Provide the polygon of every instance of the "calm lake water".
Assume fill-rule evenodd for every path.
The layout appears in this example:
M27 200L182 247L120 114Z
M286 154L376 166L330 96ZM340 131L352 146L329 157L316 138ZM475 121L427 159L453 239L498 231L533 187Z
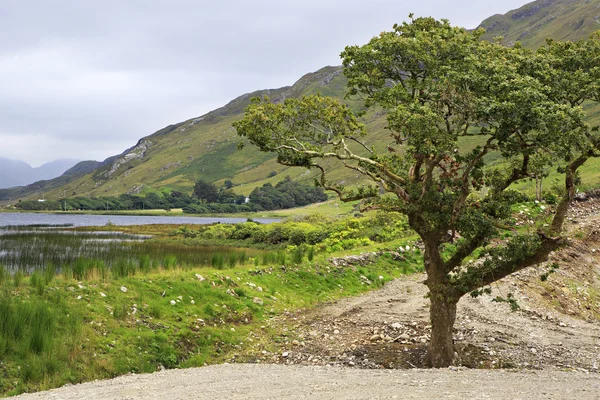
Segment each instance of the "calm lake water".
M40 225L64 225L68 224L74 226L103 226L110 222L115 225L135 225L158 224L199 224L226 223L235 223L246 222L246 218L203 217L183 217L155 216L136 216L114 215L56 214L30 213L0 213L0 227L5 226ZM266 223L271 223L280 221L279 219L259 218L253 218L255 222Z

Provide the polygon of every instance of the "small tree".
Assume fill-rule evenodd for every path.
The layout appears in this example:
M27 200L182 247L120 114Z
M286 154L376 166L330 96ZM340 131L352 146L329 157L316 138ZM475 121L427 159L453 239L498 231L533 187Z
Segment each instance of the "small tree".
M209 183L202 180L198 180L194 187L194 196L200 200L208 203L212 203L217 201L218 197L218 191L216 187L213 183Z
M452 333L458 300L467 293L477 294L493 282L522 269L545 261L550 253L566 243L561 234L567 210L574 194L577 169L594 153L597 140L584 122L581 104L584 100L598 101L598 39L578 43L586 52L563 50L564 44L550 43L548 48L534 53L517 46L510 48L480 40L483 30L470 32L430 18L413 18L411 22L398 25L362 46L348 46L342 54L350 96L359 96L365 101L367 121L382 111L386 113L389 137L374 133L369 134L348 107L333 99L316 95L272 104L266 99L253 99L243 119L234 124L238 132L261 150L277 153L279 164L319 169L322 187L335 191L343 201L368 199L367 207L401 211L424 243L424 264L429 292L432 332L426 361L432 368L451 365L454 357ZM566 193L559 203L549 226L520 233L510 229L511 206L519 196L509 189L513 183L533 178L537 170L558 164L564 173ZM331 160L340 162L344 167L369 179L371 184L350 190L327 179ZM511 237L507 240L490 242L503 230ZM479 249L479 261L474 263L464 262Z

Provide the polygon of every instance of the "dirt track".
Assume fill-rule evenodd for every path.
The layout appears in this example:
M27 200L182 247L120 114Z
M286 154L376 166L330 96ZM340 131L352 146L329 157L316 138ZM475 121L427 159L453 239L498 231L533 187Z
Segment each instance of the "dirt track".
M598 399L600 395L600 379L598 375L575 372L541 371L517 372L481 370L365 370L329 367L307 367L299 366L231 364L184 370L174 370L145 375L130 375L107 381L95 382L62 388L37 394L19 396L18 399L86 399L90 400L137 399L340 399L521 399L527 400L548 399Z

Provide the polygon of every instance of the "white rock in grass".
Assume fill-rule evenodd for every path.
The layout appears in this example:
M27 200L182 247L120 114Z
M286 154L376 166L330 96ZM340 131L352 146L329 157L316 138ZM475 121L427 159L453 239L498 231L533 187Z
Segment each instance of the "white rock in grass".
M202 275L198 274L195 274L196 278L200 281L203 282L201 281L205 281L205 279Z
M259 305L261 305L261 307L264 303L263 299L256 297L253 298L253 303Z
M176 301L175 300L171 300L170 303L172 305L176 305Z
M100 296L104 298L105 296L106 298L106 294L102 292L100 292Z
M120 288L121 292L126 293L127 293L128 289L124 286L123 286Z

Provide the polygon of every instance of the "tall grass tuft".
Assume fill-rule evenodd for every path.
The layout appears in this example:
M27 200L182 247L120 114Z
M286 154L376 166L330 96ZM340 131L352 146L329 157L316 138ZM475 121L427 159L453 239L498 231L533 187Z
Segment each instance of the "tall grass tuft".
M279 251L277 254L277 263L283 265L285 265L287 262L287 256L285 252L286 251Z
M167 269L172 269L176 266L177 262L177 257L169 254L170 255L165 255L163 259L163 268L169 270Z
M23 280L24 276L24 275L23 271L19 269L14 273L13 278L14 286L18 288L21 284Z
M118 304L114 306L113 311L113 316L115 319L122 320L126 318L128 314L128 306L124 304Z
M303 260L304 256L304 251L302 247L298 246L292 253L292 262L295 264L301 264Z
M234 268L236 266L238 259L236 255L237 254L231 253L228 256L228 265L230 268Z
M307 255L308 261L313 261L315 253L315 249L314 246L310 246L308 249Z
M145 254L144 254L139 257L138 266L139 264L139 270L144 273L146 273L150 272L151 268L151 260L149 255Z
M215 269L220 269L218 270L224 269L224 258L222 254L214 254L211 261L212 265Z
M36 290L37 294L41 296L42 295L44 294L45 286L46 286L45 277L41 275L41 273L36 270L31 274L30 279L30 285Z
M46 264L45 268L44 269L44 280L46 285L50 284L55 277L56 273L56 268L54 264L50 262L51 263Z

